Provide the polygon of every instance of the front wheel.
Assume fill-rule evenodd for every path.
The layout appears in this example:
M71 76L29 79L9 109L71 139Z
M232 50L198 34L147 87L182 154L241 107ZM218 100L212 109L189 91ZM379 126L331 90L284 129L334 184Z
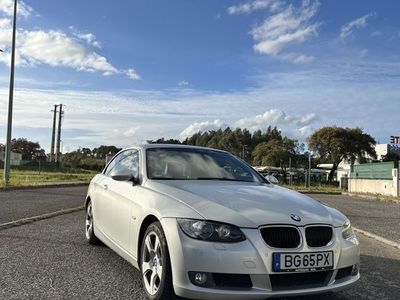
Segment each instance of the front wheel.
M89 244L98 244L100 243L99 239L95 236L94 229L94 222L92 205L91 200L87 205L86 209L85 220L85 230L86 240L87 240Z
M176 298L173 288L172 281L172 275L168 248L164 232L159 222L153 222L147 229L144 235L141 248L141 258L140 263L143 282L146 293L149 299L154 300L167 300Z

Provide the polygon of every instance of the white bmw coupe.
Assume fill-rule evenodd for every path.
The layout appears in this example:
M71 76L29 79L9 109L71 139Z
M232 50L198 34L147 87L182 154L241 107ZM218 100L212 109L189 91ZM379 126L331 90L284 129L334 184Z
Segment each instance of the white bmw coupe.
M90 184L85 204L86 210L86 237L89 243L94 244L100 240L141 271L145 291L149 299L173 299L175 295L195 299L262 299L274 296L287 296L311 294L342 290L354 284L359 278L359 243L347 218L337 210L296 192L273 185L243 161L224 151L207 148L178 145L160 145L152 144L122 150L111 160L102 173L94 177Z

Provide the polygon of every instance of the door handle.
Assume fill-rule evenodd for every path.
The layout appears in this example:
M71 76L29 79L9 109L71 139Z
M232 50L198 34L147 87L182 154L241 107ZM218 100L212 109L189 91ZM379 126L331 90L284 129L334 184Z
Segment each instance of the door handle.
M103 188L107 190L108 189L108 185L107 184L103 184Z

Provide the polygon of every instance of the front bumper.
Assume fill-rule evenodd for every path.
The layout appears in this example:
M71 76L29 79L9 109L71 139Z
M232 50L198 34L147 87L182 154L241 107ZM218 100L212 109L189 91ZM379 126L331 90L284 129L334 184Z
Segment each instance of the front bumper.
M161 220L167 239L170 255L174 289L176 294L183 297L195 299L261 299L272 297L303 295L342 290L354 284L359 278L359 274L344 277L336 281L337 270L359 264L359 256L360 252L357 240L353 242L342 240L340 227L335 229L334 240L328 247L310 248L304 243L299 249L274 249L267 246L259 233L258 229L241 229L247 237L246 241L230 244L200 241L187 237L179 228L175 218L166 218ZM272 257L274 252L314 252L317 251L334 251L334 269L327 274L327 280L323 286L313 287L304 286L299 288L275 289L271 283L270 275L276 274L272 268ZM250 276L252 284L251 288L240 289L236 288L206 288L197 286L191 283L188 275L189 271L224 274L246 274Z

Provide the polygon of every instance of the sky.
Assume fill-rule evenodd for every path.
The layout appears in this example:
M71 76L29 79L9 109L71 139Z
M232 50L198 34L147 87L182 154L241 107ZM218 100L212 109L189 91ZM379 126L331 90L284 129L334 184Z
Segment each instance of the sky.
M161 137L183 139L195 132L228 127L254 130L277 126L286 135L304 142L313 131L324 126L361 127L380 143L388 143L390 135L400 135L400 34L399 1L339 0L334 1L296 0L254 0L250 1L222 0L157 0L122 0L116 1L92 0L82 1L26 0L19 1L13 129L13 138L23 137L39 142L48 152L51 140L52 112L53 105L62 103L65 107L62 136L62 144L64 152L83 147L110 145L125 147ZM0 53L0 142L4 142L6 134L12 15L12 0L0 0L0 49L5 51Z

